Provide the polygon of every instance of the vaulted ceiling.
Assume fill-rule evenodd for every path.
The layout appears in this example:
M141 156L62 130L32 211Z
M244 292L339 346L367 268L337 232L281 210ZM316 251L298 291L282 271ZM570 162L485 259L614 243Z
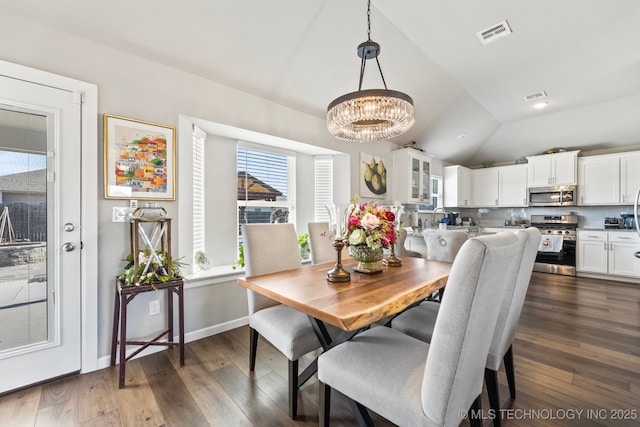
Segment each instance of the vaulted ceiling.
M487 161L506 162L554 147L592 150L635 147L640 141L640 2L636 0L455 0L372 0L371 38L381 44L380 61L388 87L409 94L414 99L416 124L408 133L392 140L400 145L415 141L427 151L448 162L472 165ZM360 61L356 54L356 46L367 39L366 0L193 0L182 2L171 0L111 0L107 3L83 0L0 0L0 8L108 46L170 65L324 119L328 103L341 94L357 90ZM484 46L476 34L506 19L513 33ZM363 88L383 87L375 63L368 63ZM536 111L523 97L545 90L549 107Z

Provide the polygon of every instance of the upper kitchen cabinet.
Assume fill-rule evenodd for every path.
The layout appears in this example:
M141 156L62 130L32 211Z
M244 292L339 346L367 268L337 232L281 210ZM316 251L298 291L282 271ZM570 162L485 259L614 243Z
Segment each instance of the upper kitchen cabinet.
M620 203L628 205L633 204L637 192L640 187L640 152L636 151L635 152L619 153L620 159Z
M448 166L443 168L444 178L444 207L468 207L472 206L472 173L471 169L458 165Z
M472 198L474 206L483 207L497 207L499 203L498 197L499 187L499 168L485 168L472 170Z
M426 202L430 202L430 164L432 156L421 152L411 148L405 148L399 150L393 151L393 178L394 198L402 203L413 203L417 204Z
M580 205L610 205L619 203L620 193L620 154L608 154L606 155L601 155L578 158L578 201Z
M529 187L539 187L561 185L575 185L577 182L576 169L577 171L577 156L580 151L570 151L566 152L527 157L528 161L528 179Z
M478 207L520 207L527 206L527 164L520 165L504 166L472 170L472 186L473 190L472 194L473 206Z
M522 165L503 166L498 168L498 205L502 207L523 207L527 206L527 190L528 164L520 164Z

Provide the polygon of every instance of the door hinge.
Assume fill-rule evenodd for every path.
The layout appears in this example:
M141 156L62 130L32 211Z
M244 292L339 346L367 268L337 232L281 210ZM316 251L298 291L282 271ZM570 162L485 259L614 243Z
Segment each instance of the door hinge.
M75 104L82 104L84 101L84 92L76 90L72 92L72 102Z

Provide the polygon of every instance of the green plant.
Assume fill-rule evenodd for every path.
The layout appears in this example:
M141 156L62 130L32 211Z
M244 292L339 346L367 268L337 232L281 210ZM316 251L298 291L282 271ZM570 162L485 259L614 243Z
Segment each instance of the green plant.
M177 278L181 277L180 268L185 265L178 260L172 259L170 264L170 271L167 260L167 254L162 251L156 251L153 257L152 251L148 249L138 251L138 264L136 267L133 254L129 254L126 259L127 263L122 272L119 278L126 286L139 286L145 284L164 283L173 278Z
M237 262L236 264L240 266L242 268L244 268L245 264L244 257L244 249L243 245L240 245L238 251L238 257ZM235 270L235 265L234 268Z
M307 233L305 233L298 236L298 244L300 248L300 255L302 259L308 259L310 252L309 241L309 237Z

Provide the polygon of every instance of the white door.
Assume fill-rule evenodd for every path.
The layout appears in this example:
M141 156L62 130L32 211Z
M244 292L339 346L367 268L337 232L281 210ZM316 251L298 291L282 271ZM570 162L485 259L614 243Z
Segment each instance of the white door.
M0 76L0 193L2 205L0 255L0 379L0 393L80 370L81 366L81 223L81 106L79 97L68 91Z

